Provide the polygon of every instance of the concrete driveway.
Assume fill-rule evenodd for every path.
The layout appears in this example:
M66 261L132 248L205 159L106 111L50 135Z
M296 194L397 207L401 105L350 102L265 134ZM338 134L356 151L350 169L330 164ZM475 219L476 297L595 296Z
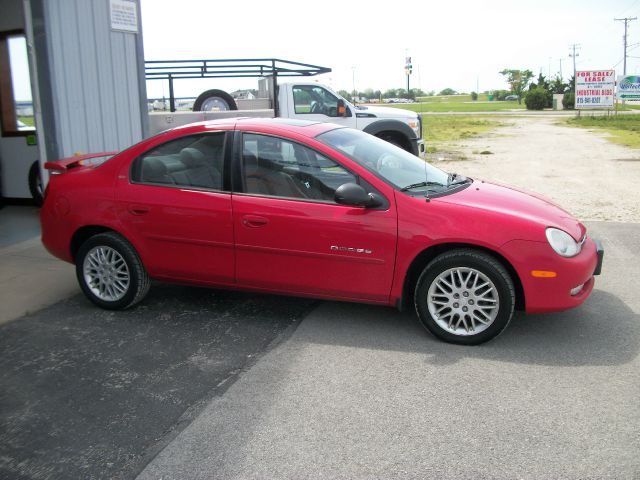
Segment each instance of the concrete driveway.
M200 416L149 464L138 479L221 478L451 478L569 478L638 478L640 474L640 409L638 399L640 391L640 302L637 289L640 264L640 224L589 223L591 234L604 240L606 250L605 267L593 295L583 307L559 314L525 317L519 314L506 332L493 342L472 349L439 343L420 328L412 316L384 308L325 302L308 315L288 341L269 353L223 395L209 403Z

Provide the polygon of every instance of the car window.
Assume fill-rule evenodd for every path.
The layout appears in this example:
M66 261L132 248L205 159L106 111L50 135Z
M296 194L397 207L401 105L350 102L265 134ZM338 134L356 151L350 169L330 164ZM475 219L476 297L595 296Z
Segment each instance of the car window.
M280 197L334 202L335 190L341 185L351 182L357 183L357 177L329 158L303 145L276 137L254 134L243 134L243 156L242 169L244 191L248 193Z
M319 86L309 85L299 85L293 87L294 105L295 114L323 114L332 117L338 117L338 98L326 89Z
M188 136L173 140L156 147L137 158L131 170L132 182L222 190L223 184L224 132L198 135Z

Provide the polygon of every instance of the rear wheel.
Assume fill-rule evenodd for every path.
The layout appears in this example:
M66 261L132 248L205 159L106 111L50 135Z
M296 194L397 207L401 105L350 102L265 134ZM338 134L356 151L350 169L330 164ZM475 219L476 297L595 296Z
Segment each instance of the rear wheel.
M213 89L204 92L198 96L193 105L193 111L220 111L237 110L237 106L234 99L227 93L221 90Z
M78 281L85 295L94 303L102 308L115 310L129 308L143 299L150 287L150 279L139 257L131 244L121 236L113 232L108 232L95 235L87 240L80 248L76 257L76 273Z
M28 178L29 189L34 201L37 206L41 206L43 202L43 185L42 178L40 172L39 162L35 161L31 166L29 171Z
M513 316L515 301L515 292L512 280L504 267L494 258L484 253L469 249L461 249L442 254L429 263L419 278L415 292L415 305L420 321L429 331L442 340L452 343L468 345L476 345L487 341L497 336L506 328Z

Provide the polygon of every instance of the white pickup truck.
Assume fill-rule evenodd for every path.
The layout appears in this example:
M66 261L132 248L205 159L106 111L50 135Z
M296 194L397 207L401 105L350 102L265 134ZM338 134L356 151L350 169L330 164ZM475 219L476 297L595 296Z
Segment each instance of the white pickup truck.
M304 78L332 71L328 68L276 59L251 59L247 60L208 60L146 61L146 80L169 80L169 112L151 112L150 117L150 133L154 134L165 129L190 122L233 116L267 116L335 123L362 130L392 143L422 158L425 154L421 117L415 112L397 108L354 105L326 86ZM179 79L192 78L225 78L230 77L260 77L258 98L247 100L236 100L226 92L216 89L206 90L195 99L192 112L176 112L173 91L173 82ZM282 77L303 77L302 81L282 83L276 81Z

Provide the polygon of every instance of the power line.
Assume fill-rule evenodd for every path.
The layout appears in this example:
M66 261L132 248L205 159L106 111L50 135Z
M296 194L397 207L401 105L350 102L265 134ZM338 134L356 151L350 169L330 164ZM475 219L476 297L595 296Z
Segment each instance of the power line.
M625 29L623 38L624 48L624 58L623 75L626 75L627 65L627 49L628 43L627 45L628 33L628 24L630 21L637 20L637 17L627 17L623 18L614 18L614 21L624 21L624 27Z

